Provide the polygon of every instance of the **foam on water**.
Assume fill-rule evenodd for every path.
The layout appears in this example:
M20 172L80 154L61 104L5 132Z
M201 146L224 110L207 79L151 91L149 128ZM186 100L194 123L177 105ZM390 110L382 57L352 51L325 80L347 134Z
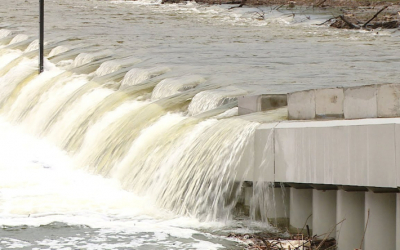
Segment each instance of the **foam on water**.
M62 46L58 46L52 49L49 54L48 56L49 58L55 56L64 52L68 51L69 49L68 47L64 46L60 45Z
M193 219L177 217L168 211L161 210L154 205L154 201L148 197L140 197L122 189L117 181L90 174L74 168L72 159L52 145L43 140L39 140L23 132L23 130L6 122L0 116L0 224L3 228L1 234L0 247L24 249L34 249L46 246L52 249L63 249L67 246L72 248L103 249L129 248L142 246L146 249L162 248L169 249L220 249L233 244L220 238L186 227L209 227ZM50 239L46 236L49 230L57 229L58 234ZM12 233L17 229L22 232L19 236ZM25 237L23 231L31 235L32 239Z
M190 115L195 115L204 112L208 110L214 109L229 102L236 100L238 96L247 94L247 91L240 89L232 87L224 87L226 88L221 88L213 90L209 90L203 91L199 93L194 97L189 106L188 109Z
M28 39L30 37L27 35L23 34L19 34L17 35L11 40L9 44L11 45L12 44L24 41Z
M195 87L206 80L202 76L196 75L188 75L184 76L176 77L172 78L168 78L161 81L155 88L152 93L152 100L156 100L165 97L171 96L178 93Z
M168 67L164 67L160 66L161 67L156 67L145 69L139 68L135 68L131 70L127 73L122 81L121 86L130 86L139 84L146 80L156 76L161 75L169 71L170 70Z
M0 38L3 38L11 35L12 33L12 31L7 29L0 29Z

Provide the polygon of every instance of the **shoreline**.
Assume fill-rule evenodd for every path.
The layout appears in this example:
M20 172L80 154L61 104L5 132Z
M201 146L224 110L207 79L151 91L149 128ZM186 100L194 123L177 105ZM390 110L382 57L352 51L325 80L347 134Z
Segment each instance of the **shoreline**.
M281 8L292 9L294 14L298 7L303 8L308 8L324 10L333 9L340 14L336 15L332 14L332 17L322 24L329 24L330 27L342 29L359 29L372 30L380 28L383 29L393 29L400 28L400 2L396 1L378 1L332 0L276 0L195 0L195 3L213 5L223 5L228 4L233 5L238 4L230 8L231 9L246 7L270 7L274 10L278 10ZM185 2L187 0L162 0L162 4Z

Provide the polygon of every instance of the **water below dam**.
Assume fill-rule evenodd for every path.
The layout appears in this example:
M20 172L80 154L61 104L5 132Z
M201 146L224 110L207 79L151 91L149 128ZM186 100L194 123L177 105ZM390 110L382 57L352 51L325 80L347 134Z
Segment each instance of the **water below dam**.
M230 232L243 232L274 229L265 222L254 220L256 216L240 217L236 208L240 198L242 180L237 168L245 150L260 123L286 119L286 109L279 109L273 112L239 116L236 97L250 94L278 94L313 88L389 83L398 83L400 60L395 52L400 45L399 30L360 31L340 30L318 25L331 17L334 10L252 8L229 9L230 5L200 5L192 2L163 5L156 1L125 1L69 0L45 1L45 71L38 76L38 0L0 1L0 249L243 249L238 243L225 237ZM251 204L263 210L265 186L261 185Z

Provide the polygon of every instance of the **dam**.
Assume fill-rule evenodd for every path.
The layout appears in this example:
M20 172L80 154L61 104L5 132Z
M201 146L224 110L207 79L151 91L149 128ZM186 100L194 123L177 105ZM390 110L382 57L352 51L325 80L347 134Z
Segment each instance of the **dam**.
M156 1L54 1L46 3L46 36L44 73L37 75L38 50L36 14L37 0L0 3L0 198L0 249L66 249L243 249L243 245L225 237L230 233L276 231L276 227L296 233L312 234L321 239L335 237L341 249L399 249L398 144L399 103L398 68L400 61L391 51L399 45L398 31L363 32L333 30L319 25L331 15L319 10L293 15L291 10L274 10L253 8L233 9L229 6L206 6L190 2L179 4L163 5ZM263 20L253 18L257 10L266 13Z
M254 159L251 170L246 172L246 180L252 183L252 187L248 187L247 203L250 204L252 195L258 195L257 185L264 182L272 183L278 193L268 198L276 200L267 204L274 204L267 212L267 218L275 224L284 223L294 232L304 230L305 223L310 225L314 235L324 235L329 232L331 236L335 236L338 242L338 249L355 249L365 240L363 249L399 249L399 221L399 156L399 104L400 84L383 84L349 88L338 88L307 90L288 94L288 112L289 120L263 124L257 128L254 137L254 142L241 164L243 169L248 169L249 159ZM271 99L281 100L281 96L259 96L243 97L239 98L239 112L247 113L261 110L264 102L264 108L270 107Z

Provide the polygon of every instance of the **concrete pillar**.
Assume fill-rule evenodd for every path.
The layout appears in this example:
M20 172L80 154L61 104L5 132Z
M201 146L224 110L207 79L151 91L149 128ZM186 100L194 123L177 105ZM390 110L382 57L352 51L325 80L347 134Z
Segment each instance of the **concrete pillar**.
M310 229L312 228L312 213L312 189L300 189L290 188L290 214L289 218L290 222L289 231L296 233L306 233L306 231L299 231L303 228L305 224L309 225Z
M329 237L336 237L336 231L334 228L336 224L336 196L337 190L331 190L323 191L314 189L312 198L313 202L312 209L313 217L312 221L313 235L318 235L322 239L328 234L330 233Z
M379 193L367 192L365 195L365 222L367 221L368 213L369 209L369 219L367 229L365 235L363 250L390 249L396 249L396 194L392 193Z
M398 194L400 193L396 194L396 250L400 250L400 194Z
M269 194L269 201L267 204L268 207L267 212L267 217L269 222L274 226L281 228L288 228L289 224L290 198L290 189L286 187L274 187Z
M365 197L364 192L348 192L341 190L337 190L337 202L336 223L338 223L344 219L346 220L337 226L336 238L338 247L338 250L349 250L358 249L360 245L363 236L364 228L364 213Z

